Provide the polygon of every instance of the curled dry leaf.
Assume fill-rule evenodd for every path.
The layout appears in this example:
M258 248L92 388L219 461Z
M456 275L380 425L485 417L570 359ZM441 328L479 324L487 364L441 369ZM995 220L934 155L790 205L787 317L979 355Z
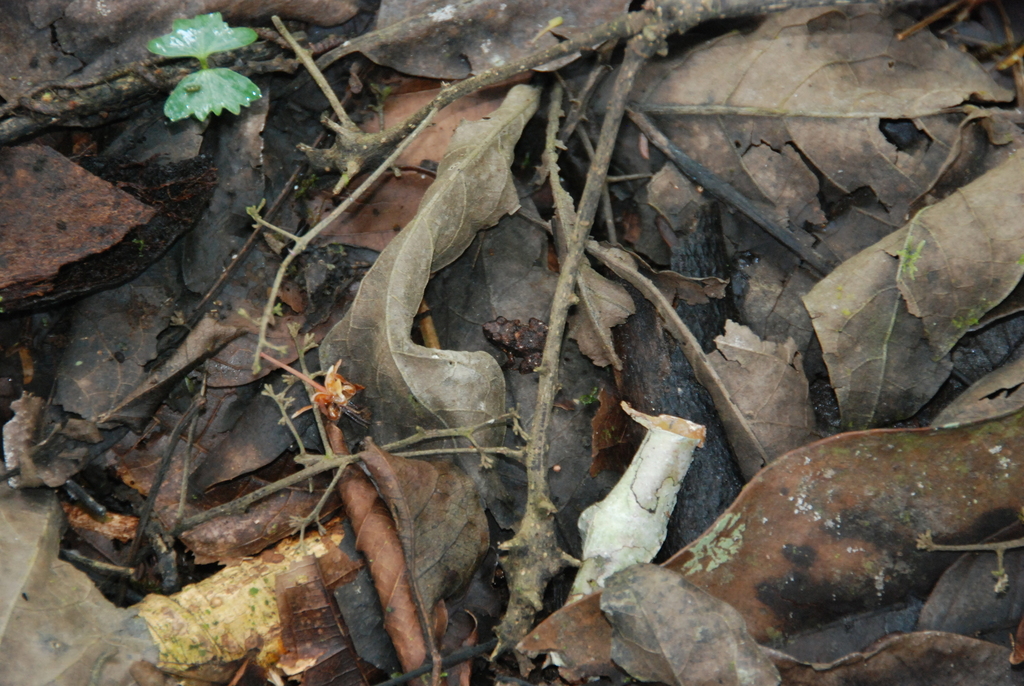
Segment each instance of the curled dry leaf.
M428 609L433 607L441 600L460 592L468 583L487 551L489 538L486 516L470 479L454 465L444 462L429 462L405 458L387 453L373 445L362 456L382 496L394 513L399 509L393 503L403 499L412 522L397 521L400 537L411 525L415 560L416 581Z
M348 467L337 485L356 536L356 549L363 554L384 611L384 627L390 637L403 669L413 669L422 664L428 652L420 626L404 556L395 525L387 506L381 499L369 478L359 469Z
M601 609L613 627L612 659L638 681L659 682L676 686L774 686L780 682L778 672L747 631L742 616L729 605L690 583L679 573L659 566L644 564L629 568L611 577L601 597Z
M344 360L343 376L367 387L363 397L374 416L374 436L380 443L402 437L415 427L436 428L473 425L494 418L504 411L505 393L502 372L490 354L429 349L412 343L410 330L430 274L455 260L466 249L478 230L491 226L503 215L518 208L518 199L509 170L513 149L526 122L537 108L539 90L519 85L511 90L503 105L487 120L464 123L456 132L438 170L437 178L421 201L416 217L386 248L364 279L349 314L324 338L320 353L324 360ZM481 438L488 444L500 444L504 427L497 427Z
M372 456L364 454L367 467L377 485L372 484L361 470L348 467L338 487L357 536L356 546L364 554L385 611L385 628L391 637L404 669L412 669L422 664L427 652L416 611L413 590L408 583L408 569L415 570L417 584L427 612L434 614L440 601L460 591L469 581L487 550L489 538L486 517L471 481L456 467L445 462L431 463L401 458L371 446ZM415 551L413 564L407 564L402 538L409 538ZM392 512L407 512L412 521L404 521L388 514ZM404 507L396 507L397 501L404 501Z
M610 330L621 323L636 310L633 300L623 286L600 275L587 264L582 264L578 278L577 289L582 305L569 319L567 336L577 341L581 352L586 355L599 367L611 365L616 369L621 369L622 363L615 352Z

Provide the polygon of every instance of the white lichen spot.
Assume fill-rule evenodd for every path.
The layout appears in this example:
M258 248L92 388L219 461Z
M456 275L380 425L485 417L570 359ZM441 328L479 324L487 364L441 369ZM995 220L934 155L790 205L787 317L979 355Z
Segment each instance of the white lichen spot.
M874 575L874 584L878 595L880 598L884 590L885 582L885 574L884 570L880 570L879 572Z
M989 453L994 455L998 454L1003 451L1003 447L1002 445L998 445L993 447L988 450Z
M1009 470L1012 463L1010 459L1006 456L1001 456L998 460L999 467L1005 470Z
M438 22L448 21L454 17L456 9L454 5L447 5L427 14L431 21Z

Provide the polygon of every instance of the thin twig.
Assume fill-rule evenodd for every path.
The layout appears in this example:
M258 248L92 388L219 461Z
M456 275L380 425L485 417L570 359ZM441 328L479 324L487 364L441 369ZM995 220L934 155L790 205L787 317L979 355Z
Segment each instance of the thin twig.
M198 395L187 410L181 417L170 434L168 443L160 464L151 484L148 496L140 513L135 535L127 556L127 566L134 565L163 481L169 469L171 458L175 451L179 438L191 421L205 406L205 397Z
M672 304L650 279L639 273L634 263L624 264L612 251L619 250L590 241L587 247L588 252L617 275L631 284L650 302L654 305L667 329L676 340L694 371L697 381L707 389L721 418L745 479L749 480L768 460L768 456L752 430L747 419L732 400L730 393L703 351L695 336L681 319Z
M183 476L180 488L178 508L174 521L180 520L183 516L185 505L187 500L188 484L188 479L190 470L192 453L199 415L195 414L191 420L186 446L182 469ZM207 390L207 375L204 370L202 383L199 395L205 398Z
M215 507L187 518L177 523L171 533L176 536L218 517L243 514L255 503L279 491L304 481L316 475L336 468L343 467L359 458L358 455L337 455L334 459L323 457L318 461L305 467L300 471L285 477L223 505Z
M303 469L223 505L218 506L192 516L178 522L170 533L177 535L218 517L242 514L255 503L279 491L304 481L323 472L338 468L342 468L362 457L362 453L347 455L335 453L333 457L314 455L307 455L307 463ZM385 452L393 452L397 449L418 442L470 434L494 422L512 417L514 429L519 425L514 414L500 416L476 426L429 431L419 430L415 436L380 446ZM509 450L497 447L482 449L495 452Z
M271 20L279 33L287 42L293 51L306 68L328 100L335 115L338 119L339 125L349 130L358 130L347 114L333 90L322 73L316 66L309 52L300 46L278 16L274 15Z
M476 646L470 646L454 651L442 659L442 668L446 669L477 656L487 653L495 647L498 639L491 640ZM392 679L379 683L374 686L400 686L433 670L433 662L428 661L419 667Z

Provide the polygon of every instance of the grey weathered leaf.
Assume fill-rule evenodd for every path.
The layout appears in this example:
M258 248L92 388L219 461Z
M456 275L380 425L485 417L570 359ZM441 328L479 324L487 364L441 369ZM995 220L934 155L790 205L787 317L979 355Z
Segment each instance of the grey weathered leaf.
M803 299L814 325L836 394L845 428L867 428L909 417L928 401L947 377L952 367L948 355L938 360L932 360L921 320L910 314L896 283L898 261L892 256L905 242L907 230L901 229L846 261L816 285Z
M93 683L128 686L135 683L127 670L138 659L155 659L157 652L145 626L131 611L117 608L105 598L85 574L57 558L62 522L61 511L52 490L13 490L0 482L0 520L5 524L0 530L0 652L3 656L0 684L48 684L71 686Z
M761 340L750 328L727 320L725 334L716 338L717 351L707 357L728 388L738 407L746 415L755 434L771 459L816 439L814 428L815 419L808 395L808 384L803 371L802 359L792 338L781 344Z
M666 568L648 564L632 566L610 578L601 597L601 609L613 627L611 655L613 660L633 677L641 681L655 681L677 686L729 685L734 686L774 685L780 682L778 672L747 631L742 616L729 605L690 583L679 573Z
M504 412L505 392L502 372L492 356L481 352L461 352L431 349L412 343L410 330L430 274L451 263L465 250L478 230L493 225L503 215L518 208L518 199L509 170L513 149L525 124L537 107L539 90L524 86L513 87L501 108L486 120L464 123L456 132L438 170L437 178L421 201L417 215L384 250L364 279L349 314L325 337L320 351L324 365L342 359L344 377L366 386L363 397L373 413L375 439L383 443L402 436L417 427L432 428L472 425L494 417ZM500 443L501 427L480 438L491 445Z
M933 357L940 358L985 314L1011 292L1024 274L1024 161L1016 154L1002 164L938 203L919 212L908 225L905 243L893 254L901 258L897 281L911 313L922 319Z

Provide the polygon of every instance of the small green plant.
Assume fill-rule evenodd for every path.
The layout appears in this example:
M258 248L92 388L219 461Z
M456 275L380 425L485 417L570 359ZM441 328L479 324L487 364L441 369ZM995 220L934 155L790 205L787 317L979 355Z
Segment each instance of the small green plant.
M173 122L192 116L202 121L211 113L219 116L224 108L237 115L241 108L262 97L259 87L248 78L229 69L221 68L210 69L206 58L215 53L240 48L255 41L258 35L250 28L231 28L222 19L221 14L216 12L173 22L173 32L149 41L147 48L154 53L171 57L195 57L200 63L200 70L181 80L166 102L163 113Z

